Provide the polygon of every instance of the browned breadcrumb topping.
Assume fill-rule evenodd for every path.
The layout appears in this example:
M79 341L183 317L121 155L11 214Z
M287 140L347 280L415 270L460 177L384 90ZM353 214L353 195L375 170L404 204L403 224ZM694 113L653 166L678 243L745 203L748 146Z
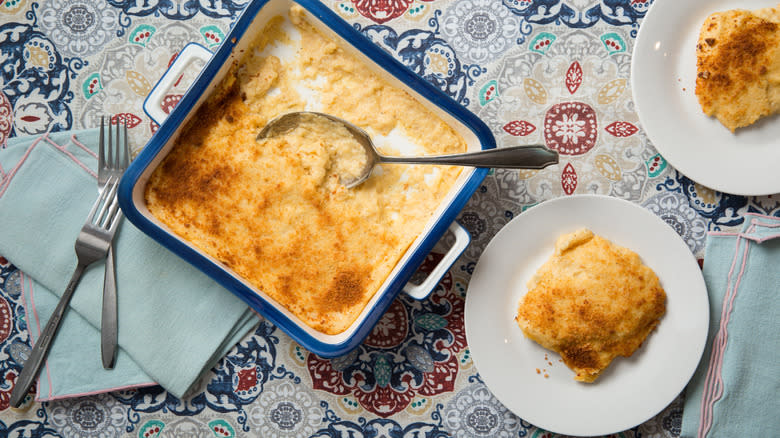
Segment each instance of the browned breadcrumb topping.
M171 150L151 175L144 194L148 210L173 232L223 264L311 328L327 334L337 334L349 329L453 186L462 168L439 166L433 168L393 166L381 170L357 189L345 189L329 171L334 167L322 136L315 139L286 135L257 142L257 133L270 119L284 112L304 109L307 102L294 88L304 82L319 93L323 112L337 115L383 135L396 128L426 155L464 152L465 141L451 128L403 90L393 86L306 22L303 9L295 5L288 14L301 35L296 59L283 62L275 56L262 53L269 41L288 41L281 29L282 17L272 19L242 59L234 61L230 72L192 117ZM275 86L280 93L268 93ZM403 189L411 184L416 190Z
M780 109L780 102L775 102L770 89L777 80L767 76L772 65L777 66L780 53L780 27L778 23L764 17L776 16L780 20L780 15L771 7L756 14L741 9L712 14L703 24L697 48L697 62L696 95L705 114L716 117L730 130L750 125L760 118L768 115Z
M641 262L638 255L627 248L619 247L585 229L559 237L554 255L539 269L528 285L530 291L519 301L516 321L526 336L548 349L559 353L564 364L575 372L575 380L592 383L617 356L630 357L657 325L665 310L666 295L655 273ZM546 354L544 360L552 367L552 362Z

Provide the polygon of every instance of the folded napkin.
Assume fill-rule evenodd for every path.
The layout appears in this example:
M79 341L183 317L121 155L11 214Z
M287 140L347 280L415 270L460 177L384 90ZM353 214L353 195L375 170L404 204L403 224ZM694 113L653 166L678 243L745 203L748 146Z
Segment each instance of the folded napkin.
M775 437L780 435L780 299L780 218L748 213L740 233L711 232L708 236L703 272L709 293L711 314L709 336L702 360L687 389L682 424L682 437L725 437L748 436Z
M37 399L44 400L158 383L175 396L182 397L198 379L238 342L260 319L246 304L205 275L152 240L127 221L123 221L114 242L115 246L118 304L119 352L115 370L103 371L100 353L99 333L104 269L104 262L93 263L84 274L40 376ZM5 149L0 149L0 223L2 227L0 253L22 271L21 283L28 327L34 340L46 322L76 267L75 240L97 195L96 170L97 129L10 139Z

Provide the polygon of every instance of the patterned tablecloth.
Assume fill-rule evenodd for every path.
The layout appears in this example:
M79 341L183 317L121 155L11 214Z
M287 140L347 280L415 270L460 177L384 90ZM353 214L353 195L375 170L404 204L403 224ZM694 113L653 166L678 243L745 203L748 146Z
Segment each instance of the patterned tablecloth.
M464 330L464 299L471 274L483 249L500 228L525 209L547 199L579 193L597 193L627 199L657 214L678 232L700 260L703 256L706 231L737 229L747 211L780 216L780 199L776 197L742 197L711 191L675 171L656 151L639 124L630 89L630 65L633 42L652 0L325 0L326 4L373 41L484 120L502 145L545 143L561 152L561 164L539 171L492 171L457 218L471 233L473 242L427 300L418 302L401 294L362 346L344 357L327 360L305 351L274 326L264 322L231 351L202 381L195 395L183 401L156 387L36 404L22 411L9 408L8 397L29 343L19 291L19 270L0 256L0 436L72 437L155 436L368 437L553 437L511 413L488 391L472 361ZM120 114L129 122L133 147L140 148L157 128L142 111L142 102L156 80L184 45L192 40L215 48L246 4L244 0L41 0L3 0L0 10L0 146L10 137L95 126L100 114ZM618 436L679 436L683 403L680 397L655 418ZM166 99L167 110L177 102L183 91L179 86ZM435 250L421 269L430 269L440 255Z

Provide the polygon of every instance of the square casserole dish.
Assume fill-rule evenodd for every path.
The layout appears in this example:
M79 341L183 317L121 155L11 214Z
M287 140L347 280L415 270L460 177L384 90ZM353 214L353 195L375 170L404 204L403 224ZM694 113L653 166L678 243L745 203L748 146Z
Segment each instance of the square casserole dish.
M151 92L144 105L145 112L161 126L124 174L119 189L119 203L125 215L135 226L167 248L205 273L243 300L252 308L289 335L303 347L323 357L334 357L342 355L357 347L369 333L402 289L414 298L423 299L428 295L469 243L470 236L454 219L482 182L489 170L464 167L455 183L422 232L407 250L358 317L346 331L333 335L322 333L308 326L281 305L220 262L178 236L149 212L145 204L144 194L146 185L152 173L173 147L177 138L201 104L205 102L243 52L273 17L286 14L295 3L302 6L310 23L394 86L409 93L416 100L439 117L462 137L470 152L496 147L495 140L488 127L474 115L441 91L415 74L352 27L324 5L315 0L256 0L248 5L214 54L198 44L191 44L184 48ZM195 80L170 114L163 113L161 106L165 93L189 66L197 60L206 62ZM423 282L416 286L408 282L434 246L449 229L453 233L455 242L444 257Z

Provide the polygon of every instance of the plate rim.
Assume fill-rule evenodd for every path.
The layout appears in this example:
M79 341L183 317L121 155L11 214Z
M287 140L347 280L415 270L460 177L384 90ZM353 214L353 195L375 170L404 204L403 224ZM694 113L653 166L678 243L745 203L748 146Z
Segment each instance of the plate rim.
M694 255L679 235L669 227L669 231L679 245L684 246L688 255L688 263L694 263L697 289L704 293L695 299L702 301L700 317L704 325L697 328L699 337L689 343L696 351L689 364L679 374L683 376L681 386L673 391L675 395L663 403L660 409L648 409L640 421L634 424L616 422L616 427L591 427L584 435L582 430L573 430L571 426L563 427L539 422L517 410L517 403L507 399L503 390L497 392L492 388L500 386L489 384L490 377L482 372L487 368L481 361L481 347L472 344L473 336L470 322L473 306L468 304L476 299L473 291L474 279L481 275L480 263L498 240L504 240L507 233L512 232L511 222L522 221L524 211L502 227L486 246L475 267L467 289L464 311L464 323L467 340L475 367L480 379L491 392L508 410L537 427L556 433L578 436L597 436L622 432L645 422L669 406L686 386L696 371L703 355L709 330L710 313L708 295L703 275ZM605 195L583 194L554 198L543 202L531 208L529 212L537 208L548 208L552 205L568 202L575 199L577 200L601 202L614 202L621 205L625 208L641 210L644 215L651 217L660 225L667 226L662 219L640 205L620 198ZM538 210L534 215L543 214L543 210ZM582 227L589 226L583 222ZM577 383L572 378L571 383ZM588 422L593 424L595 420Z
M651 46L662 41L681 42L688 31L659 33L650 34L656 21L661 19L670 8L680 4L661 0L656 0L651 6L643 19L633 46L631 64L631 89L636 112L641 126L648 138L663 158L679 173L702 185L723 193L744 196L762 196L780 193L780 179L773 179L770 174L758 183L752 178L739 177L732 172L718 172L717 176L705 169L718 162L718 158L727 159L716 154L711 154L712 159L694 160L682 156L675 150L682 145L682 140L670 140L669 135L662 133L660 126L666 121L655 121L658 117L650 114L658 113L658 106L652 104L651 92L642 90L650 87L644 84L653 79L653 75L646 74L640 65L650 65ZM709 11L703 18L709 13L730 8L744 9L750 6L733 0L708 1L704 0L690 0L684 3L688 9ZM699 110L697 114L692 115L676 104L669 104L659 113L664 113L671 108L675 109L674 114L681 114L685 117L697 117L701 120L712 119ZM678 51L669 56L663 56L665 66L671 66L671 70L677 73L679 68L673 66L680 62L681 55ZM653 89L666 90L673 83L682 87L673 77L663 77L662 87ZM766 1L768 7L776 6L771 0L753 0L753 3ZM649 41L654 36L658 36L658 42ZM687 98L681 94L677 98L682 99ZM750 151L745 150L745 155L750 155ZM726 127L718 126L726 132ZM695 58L690 61L695 65ZM685 92L694 93L692 89ZM678 16L685 14L674 14Z

